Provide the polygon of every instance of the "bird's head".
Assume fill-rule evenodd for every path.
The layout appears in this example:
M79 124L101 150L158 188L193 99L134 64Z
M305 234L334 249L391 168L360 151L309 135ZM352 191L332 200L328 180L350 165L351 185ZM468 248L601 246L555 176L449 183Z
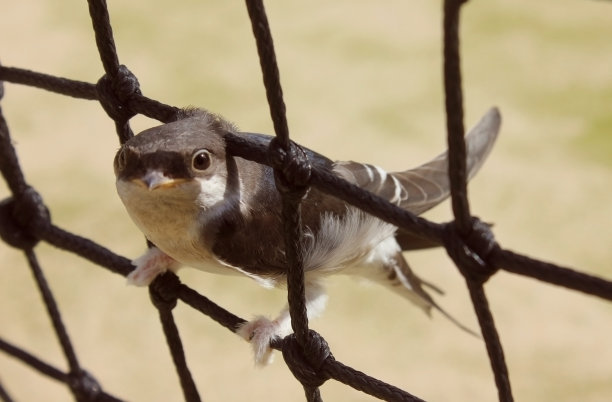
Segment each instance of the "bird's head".
M114 167L117 189L120 197L128 210L161 202L171 205L173 200L179 203L195 203L202 208L207 208L222 201L226 195L227 179L227 169L224 134L235 129L231 125L218 117L203 111L196 111L190 116L177 121L146 130L127 141L118 151L114 160Z

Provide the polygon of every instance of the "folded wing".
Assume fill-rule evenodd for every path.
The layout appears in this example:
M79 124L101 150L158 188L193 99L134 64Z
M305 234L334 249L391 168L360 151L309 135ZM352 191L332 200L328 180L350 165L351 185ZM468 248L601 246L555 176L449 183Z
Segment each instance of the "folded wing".
M448 150L430 161L418 167L405 171L388 173L379 167L373 165L354 162L336 162L333 168L335 173L347 180L413 213L418 215L430 209L450 196L450 185L448 175ZM501 122L501 117L497 108L491 108L468 133L465 138L466 143L468 180L472 178L479 169L490 152L498 135ZM399 234L406 237L400 242L402 249L409 249L427 247L434 245L426 242L420 244L417 239L404 232Z

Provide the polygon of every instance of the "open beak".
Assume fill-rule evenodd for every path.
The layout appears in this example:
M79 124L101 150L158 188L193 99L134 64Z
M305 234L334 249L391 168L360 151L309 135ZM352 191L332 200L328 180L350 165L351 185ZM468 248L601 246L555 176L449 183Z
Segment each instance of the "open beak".
M180 183L183 180L168 177L162 172L158 170L148 170L144 176L135 180L140 184L144 185L150 191L160 188L168 188L173 187Z

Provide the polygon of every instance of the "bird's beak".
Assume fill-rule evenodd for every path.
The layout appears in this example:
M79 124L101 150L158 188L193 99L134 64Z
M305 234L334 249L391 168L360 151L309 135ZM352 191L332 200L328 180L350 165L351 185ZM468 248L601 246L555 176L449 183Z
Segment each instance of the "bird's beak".
M162 172L158 170L148 170L144 176L136 180L139 184L143 185L150 191L160 188L168 188L176 186L180 181L180 180L168 177Z

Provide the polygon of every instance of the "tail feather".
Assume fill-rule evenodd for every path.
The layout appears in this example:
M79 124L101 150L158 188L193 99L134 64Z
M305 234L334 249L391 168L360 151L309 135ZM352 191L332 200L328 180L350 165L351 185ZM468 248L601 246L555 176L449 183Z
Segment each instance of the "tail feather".
M388 271L386 283L382 283L389 287L396 293L406 298L424 310L431 317L431 310L435 309L460 329L474 336L480 338L480 334L462 323L452 315L444 309L425 291L424 286L431 288L438 293L443 293L440 289L434 285L421 279L414 273L401 253L399 253L393 258L392 264L384 266Z

